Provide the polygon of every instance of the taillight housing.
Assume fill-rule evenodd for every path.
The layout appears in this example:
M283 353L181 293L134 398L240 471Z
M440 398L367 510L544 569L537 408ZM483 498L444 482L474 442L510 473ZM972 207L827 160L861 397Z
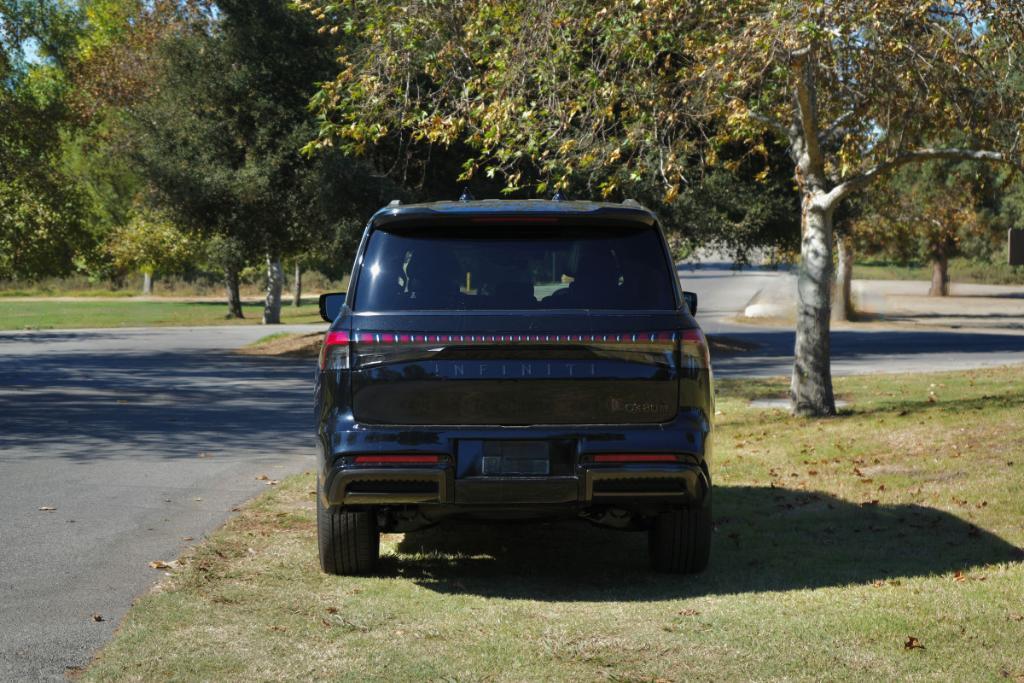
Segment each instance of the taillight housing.
M441 460L440 455L422 454L369 454L367 455L358 455L353 458L354 465L437 465Z
M684 371L692 375L701 370L708 370L711 366L709 345L701 329L697 328L681 330L680 341L681 363Z
M675 463L679 462L679 458L676 454L640 453L617 453L613 454L597 454L592 456L593 463L612 464L656 463Z
M350 336L347 332L333 331L327 333L320 352L319 361L320 370L346 370L350 368L351 359Z

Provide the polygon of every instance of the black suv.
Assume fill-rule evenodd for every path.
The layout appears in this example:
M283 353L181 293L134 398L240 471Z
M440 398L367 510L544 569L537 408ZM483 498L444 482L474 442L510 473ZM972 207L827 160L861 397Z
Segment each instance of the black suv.
M653 567L670 572L700 572L708 563L711 531L712 378L707 341L693 318L697 296L681 291L665 239L654 215L632 200L622 204L560 201L499 201L486 200L403 205L393 202L370 219L356 256L349 292L321 296L321 313L331 324L321 352L315 393L319 452L317 510L320 560L324 571L338 575L374 572L381 531L411 531L454 517L493 521L574 518L618 529L647 530Z

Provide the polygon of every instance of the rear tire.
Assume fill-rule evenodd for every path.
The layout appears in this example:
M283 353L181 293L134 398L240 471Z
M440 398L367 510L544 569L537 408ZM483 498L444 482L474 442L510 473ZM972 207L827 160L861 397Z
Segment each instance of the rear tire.
M703 571L709 563L712 525L710 501L705 506L694 508L681 508L657 515L649 533L649 545L652 567L658 571L673 573L697 573Z
M321 569L327 573L337 575L361 575L370 574L375 571L379 555L379 542L380 536L376 521L376 513L371 510L360 510L354 511L337 508L325 508L321 501L320 486L318 481L317 510L318 544Z

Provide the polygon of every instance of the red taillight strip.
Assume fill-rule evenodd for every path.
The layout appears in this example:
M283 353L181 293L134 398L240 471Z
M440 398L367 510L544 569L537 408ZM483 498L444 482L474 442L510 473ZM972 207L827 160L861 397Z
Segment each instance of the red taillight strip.
M595 463L642 463L665 462L678 462L678 456L671 454L600 454L592 456Z
M327 332L323 345L327 346L347 344L351 341L348 332L340 331Z
M463 333L432 332L428 333L360 332L352 335L352 341L363 344L424 344L447 343L474 344L557 343L635 344L640 343L671 343L678 340L680 333L673 331L656 332L571 334L534 333L518 334ZM349 339L347 333L329 333L327 343L348 343ZM332 335L344 335L343 341L331 342ZM693 331L685 329L684 334Z
M701 329L697 328L687 329L682 331L682 350L684 355L697 355L705 368L710 368L710 349L705 336ZM696 346L696 354L693 353L693 346Z
M327 358L330 348L336 346L348 345L350 341L350 336L348 332L340 331L331 331L326 334L319 356L319 366L322 371L326 366Z
M685 342L693 342L706 343L705 337L701 329L697 328L689 329L682 330L682 340Z
M437 464L440 460L440 456L436 455L359 455L354 458L354 464Z

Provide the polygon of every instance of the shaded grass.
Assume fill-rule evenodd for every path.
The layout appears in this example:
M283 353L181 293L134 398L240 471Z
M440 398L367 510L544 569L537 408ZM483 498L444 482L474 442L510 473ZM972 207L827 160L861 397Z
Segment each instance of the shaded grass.
M184 557L184 565L155 592L138 600L115 638L86 673L89 680L215 679L442 680L731 680L735 679L946 680L1024 679L1024 564L1024 495L1024 366L956 373L840 378L836 388L853 406L835 419L809 420L749 408L749 399L784 394L784 380L721 381L714 472L716 524L711 567L700 576L674 577L648 571L644 535L602 530L580 524L513 525L455 524L384 538L381 577L333 578L318 572L310 473L291 478L246 506L241 514ZM925 649L905 649L912 635Z
M247 304L243 306L244 320L224 318L228 307L222 302L190 302L128 301L112 298L108 301L83 300L79 301L0 301L0 330L35 329L58 329L155 326L242 324L260 323L262 316L263 304ZM321 322L317 306L313 304L296 308L286 305L282 305L282 323L306 323Z

